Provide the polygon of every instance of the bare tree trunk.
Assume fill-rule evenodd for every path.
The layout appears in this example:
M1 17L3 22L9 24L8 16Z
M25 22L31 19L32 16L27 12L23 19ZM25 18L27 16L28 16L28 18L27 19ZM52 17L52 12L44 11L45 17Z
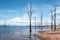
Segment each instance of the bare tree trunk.
M42 23L43 25L42 21L43 15L41 11L41 31L43 28L43 26Z
M4 28L6 25L6 21L4 21Z
M56 7L55 5L54 14L54 30L56 30Z
M28 8L27 8L29 19L30 23L29 21L30 25L29 26L30 28L29 30L30 36L31 39L32 31L31 23L32 13L32 7L30 2L30 10L28 12Z
M35 18L35 33L36 31L36 16Z
M31 15L30 17L30 38L32 34L31 23Z
M53 30L53 11L51 11L51 30Z
M30 15L29 13L30 17L30 38L32 34L31 22L32 12L32 7L30 2Z

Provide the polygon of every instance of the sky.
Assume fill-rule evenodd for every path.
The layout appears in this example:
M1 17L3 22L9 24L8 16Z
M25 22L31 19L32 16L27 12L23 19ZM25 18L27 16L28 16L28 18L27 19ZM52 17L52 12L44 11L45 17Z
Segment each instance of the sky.
M28 15L27 8L29 8L30 2L32 3L32 12L33 10L32 15L32 25L35 25L35 20L34 20L36 16L36 24L39 25L40 25L41 21L41 17L40 19L41 15L42 12L43 16L43 25L50 25L51 23L51 11L54 11L55 5L57 5L56 12L57 16L56 14L57 18L56 20L57 24L56 22L57 26L60 22L60 0L0 0L0 25L4 25L6 22L6 25L29 25L29 16ZM53 12L52 12L53 14L55 13ZM30 9L28 9L28 10L29 10Z

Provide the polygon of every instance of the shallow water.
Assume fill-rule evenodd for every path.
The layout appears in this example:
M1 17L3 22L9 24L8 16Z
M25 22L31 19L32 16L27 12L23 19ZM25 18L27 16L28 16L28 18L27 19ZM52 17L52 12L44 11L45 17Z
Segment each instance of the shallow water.
M36 30L35 32L35 28L36 27L32 26L32 37L30 39L29 34L29 27L27 26L5 26L7 27L0 26L0 40L40 40L38 38L34 37L34 34L38 33L39 30L40 32L40 28L38 27L37 26ZM43 28L43 32L45 30L49 30L51 29Z

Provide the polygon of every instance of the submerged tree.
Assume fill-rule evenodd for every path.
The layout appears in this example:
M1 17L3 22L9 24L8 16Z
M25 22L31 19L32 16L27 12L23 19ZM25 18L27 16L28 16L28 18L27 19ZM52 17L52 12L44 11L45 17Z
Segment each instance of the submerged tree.
M53 30L53 11L51 11L51 30Z
M56 30L56 8L57 6L55 4L54 15L54 30Z
M6 25L6 21L4 21L4 28Z
M43 20L42 22L43 15L41 10L41 26L40 24L41 28L42 31L43 28Z
M36 31L36 16L35 18L35 33Z
M32 6L30 2L30 4L29 11L27 6L28 13L30 24L30 28L29 33L30 31L30 38L32 34L32 31L31 23L32 13Z

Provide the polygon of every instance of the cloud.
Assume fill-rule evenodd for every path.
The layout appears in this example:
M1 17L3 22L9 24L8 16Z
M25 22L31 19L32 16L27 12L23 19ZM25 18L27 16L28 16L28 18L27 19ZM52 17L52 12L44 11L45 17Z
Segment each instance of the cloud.
M41 13L44 13L43 14L43 25L45 25L47 23L49 26L51 23L51 15L48 15L52 13L49 11L54 9L55 8L51 5L45 5L39 6L33 5L32 8L33 6L32 10L33 8L32 12L33 10L32 19L32 25L35 25L35 19L34 19L36 16L36 21L38 26L41 22L40 23L41 19ZM25 7L21 10L19 8L19 11L23 11L21 12L18 12L18 10L11 10L7 10L7 12L11 12L12 13L14 12L17 13L15 12L20 13L24 15L20 16L14 16L14 17L7 20L5 20L7 25L29 25L29 18L28 13ZM60 13L60 7L57 7L57 13ZM60 20L59 22L58 19L59 21L60 19L59 17L60 17L60 16L58 17L57 18L57 24L60 22ZM4 24L4 20L1 21L0 19L0 24ZM23 10L23 9L24 9L25 10ZM43 12L41 12L41 11L42 11ZM14 13L14 15L15 15L15 14ZM20 15L21 14L19 14L19 15Z
M4 24L4 22L6 22L7 25L26 25L24 26L29 25L29 16L26 14L25 14L21 17L15 17L8 20L4 21L0 21L3 23L0 23L1 24L5 25ZM33 16L32 18L32 22L31 20L33 26L34 24L35 26L35 21ZM37 22L39 22L41 21L37 19L36 23ZM34 16L36 15L31 15Z
M17 10L7 9L3 9L1 10L0 11L1 13L10 12L17 12Z
M60 15L60 7L57 7L56 13L59 13Z
M17 17L7 20L6 19L6 24L9 25L18 25L22 26L25 25L23 26L29 25L29 18L25 15L22 17ZM51 23L51 19L49 18L43 18L43 25L46 25L46 22L49 26ZM40 23L40 19L36 19L36 23L38 26ZM4 24L5 21L4 20L0 20L0 24ZM32 25L35 25L35 20L33 18L32 21ZM60 20L59 17L60 19L60 16L58 16L57 19L59 20ZM59 23L60 21L58 21L56 22Z
M16 25L26 25L24 26L29 25L29 19L28 15L24 14L26 15L24 15L21 17L16 17L9 20L7 20L6 24L7 22L7 24ZM35 25L35 20L33 18L31 22L32 22L32 25ZM39 22L39 20L36 21Z
M0 15L0 18L9 17L5 15L4 15Z
M18 12L15 10L7 10L7 12Z
M4 21L2 20L0 20L0 25L3 25L4 23Z

